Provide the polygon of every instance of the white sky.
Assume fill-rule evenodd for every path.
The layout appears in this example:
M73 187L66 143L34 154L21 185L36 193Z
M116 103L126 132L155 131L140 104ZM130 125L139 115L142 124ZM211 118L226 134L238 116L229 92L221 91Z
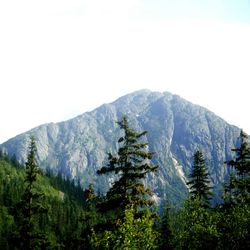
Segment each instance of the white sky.
M91 110L106 102L111 102L123 95L136 90L147 88L153 91L168 91L181 96L192 102L206 107L229 122L242 128L250 134L250 97L250 0L150 0L6 0L0 1L0 105L1 109L0 134L0 143L20 133L28 130L43 123L62 121Z

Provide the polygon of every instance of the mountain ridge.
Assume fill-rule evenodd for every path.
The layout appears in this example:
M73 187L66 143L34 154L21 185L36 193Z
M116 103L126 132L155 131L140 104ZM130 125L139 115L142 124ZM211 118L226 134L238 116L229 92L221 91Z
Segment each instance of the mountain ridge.
M25 161L29 136L33 133L37 139L38 159L41 167L50 169L56 172L60 172L72 178L80 178L83 186L87 187L90 183L95 183L99 192L106 191L111 181L103 177L97 177L96 172L106 160L106 152L115 153L118 147L117 140L120 132L116 123L124 113L128 117L130 126L139 131L148 130L147 139L149 143L150 150L156 153L153 161L161 166L160 170L155 174L148 177L147 182L159 197L176 196L172 199L179 199L188 192L184 180L188 177L192 164L192 160L195 150L201 149L206 157L212 181L215 185L219 184L229 172L223 162L231 157L231 148L235 146L240 129L235 126L230 125L224 120L205 108L187 101L179 96L166 92L154 92L144 89L121 97L111 103L104 104L92 111L86 112L67 121L44 124L13 138L2 144L1 148L10 155L15 154L18 160Z

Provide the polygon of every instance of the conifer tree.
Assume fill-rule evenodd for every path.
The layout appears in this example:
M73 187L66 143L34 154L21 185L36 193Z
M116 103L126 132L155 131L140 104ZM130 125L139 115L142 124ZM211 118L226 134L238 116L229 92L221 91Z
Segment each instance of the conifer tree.
M194 155L194 161L192 171L190 177L191 180L186 184L189 185L190 189L191 198L200 200L201 204L205 206L208 206L210 197L211 197L211 193L210 191L211 187L209 185L209 176L203 155L201 151L197 150Z
M237 148L233 148L232 151L235 152L235 159L226 162L230 168L231 166L235 172L235 173L230 176L230 183L232 190L232 196L237 196L234 198L238 199L242 199L246 201L250 201L250 148L247 141L248 137L246 133L245 133L241 130L239 139L240 143L239 147Z
M239 138L239 146L231 150L236 153L234 159L224 162L232 169L231 174L229 180L225 185L224 194L224 204L220 208L220 212L221 214L218 226L223 233L221 236L221 243L224 249L249 249L250 247L250 178L250 148L248 142L248 135L241 130Z
M4 157L4 154L1 148L0 151L0 159L1 161Z
M36 184L38 177L41 173L41 171L38 166L36 158L36 153L37 151L34 137L31 137L30 141L29 150L25 167L25 179L24 192L21 198L21 201L17 204L16 208L17 212L14 216L17 229L13 238L16 240L15 244L18 249L40 249L47 244L45 235L39 230L39 220L42 214L46 213L47 211L42 201L44 194L38 191L37 190Z
M170 213L170 208L168 205L164 210L164 212L161 218L160 223L160 236L159 249L162 250L170 250L174 249L173 245L173 241L172 243L174 237L171 224L172 216Z
M128 121L126 116L123 116L121 120L118 123L124 134L118 139L119 147L118 153L116 156L109 153L107 166L104 166L96 173L101 174L107 174L114 173L116 179L110 189L107 193L104 201L99 206L101 211L115 211L118 216L124 216L126 208L133 207L137 213L143 206L149 206L153 204L151 197L152 193L150 189L146 188L143 181L148 173L156 172L158 166L153 165L149 162L153 158L153 153L148 151L148 142L141 142L142 137L146 135L146 131L139 133L129 127Z

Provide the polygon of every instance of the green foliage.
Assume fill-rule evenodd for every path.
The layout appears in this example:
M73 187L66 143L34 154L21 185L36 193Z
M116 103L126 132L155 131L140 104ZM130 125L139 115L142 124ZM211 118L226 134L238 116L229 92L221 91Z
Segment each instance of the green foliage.
M250 163L250 149L247 142L247 136L241 131L239 148L233 149L236 158L227 162L234 171L225 187L225 202L212 209L207 205L211 195L205 161L201 152L195 152L193 169L189 183L191 191L190 196L181 209L177 211L168 207L158 223L151 209L151 192L144 185L143 181L147 174L157 170L157 166L150 165L153 154L148 151L148 144L142 140L146 132L138 133L129 127L127 120L125 116L118 124L124 133L118 141L119 147L117 155L109 154L109 163L99 170L98 174L113 174L114 180L113 185L105 197L100 197L95 194L93 184L83 191L79 184L60 175L55 176L51 173L43 175L36 162L36 148L34 138L31 139L27 160L25 168L20 165L15 157L10 158L0 151L0 249L95 249L159 249L163 250L182 249L215 249L220 250L229 249L250 249L250 243L249 167Z
M161 218L159 231L160 235L159 245L159 249L164 250L169 250L174 249L173 242L174 237L173 232L173 217L174 215L169 205L165 208L165 209L163 214Z
M124 116L118 123L121 130L125 133L118 140L119 146L118 155L113 155L109 153L108 162L107 166L102 167L97 173L100 174L107 174L114 173L116 179L110 189L107 193L104 201L99 206L101 211L106 212L111 210L115 211L117 218L124 216L125 207L132 206L137 211L145 206L153 205L153 203L150 197L153 193L143 184L142 180L145 179L147 174L155 171L159 168L149 163L153 156L153 153L148 151L148 143L140 141L147 131L140 133L129 127L127 118Z
M125 210L125 216L124 221L117 221L118 225L116 229L111 231L107 230L103 233L99 233L99 236L93 231L92 238L92 249L114 249L118 250L122 249L126 250L135 249L133 250L140 249L157 249L158 243L158 234L154 228L154 220L151 213L149 211L140 218L136 218L136 211L131 207Z
M101 224L105 219L105 217L97 211L96 204L100 201L100 197L96 196L92 185L89 185L89 188L85 189L84 192L84 200L85 200L83 208L81 215L79 219L79 226L80 226L76 237L78 241L78 247L81 249L85 249L87 250L92 249L93 243L93 239L95 238L93 233L97 226Z
M219 249L250 249L250 213L249 204L242 203L230 207L220 206L217 212L219 216L218 215L217 222L217 227L220 233L219 245Z
M228 183L225 184L224 197L224 204L220 205L218 210L221 216L218 222L218 227L222 234L220 242L222 249L246 249L250 248L250 148L247 140L248 136L241 130L239 140L239 148L233 148L232 151L235 152L235 158L226 162L229 167L231 167L232 172L229 179Z
M209 204L209 199L211 198L211 194L210 190L211 188L209 185L210 182L208 177L209 175L206 167L204 158L202 152L198 150L198 151L195 152L194 157L194 162L192 171L190 177L191 180L186 184L190 186L190 190L191 198L200 200L202 205L204 206L208 206Z
M75 249L79 244L78 234L81 229L79 223L83 210L83 204L80 206L81 201L76 198L80 196L79 192L79 187L74 186L72 183L62 179L58 180L59 177L43 176L39 174L31 192L39 194L44 194L38 199L34 199L40 202L42 207L46 208L46 213L37 213L33 216L34 230L35 236L39 237L41 244L47 249ZM29 185L25 181L26 173L26 169L18 164L13 164L12 160L4 156L4 159L0 160L0 249L20 249L20 245L19 238L21 237L23 225L25 218L23 214L24 208L20 207L22 206L25 192L24 188L25 188ZM64 187L64 192L54 188L57 186L58 182ZM42 246L37 244L37 248L41 250Z
M39 219L41 215L47 212L46 204L43 200L44 198L44 194L40 192L35 188L38 178L41 173L36 160L36 148L35 141L33 137L31 137L28 156L27 159L25 171L25 175L24 184L25 182L24 190L20 202L16 203L14 216L16 228L13 235L13 239L15 243L17 248L22 249L39 249L47 245L47 240L45 234L39 230Z
M78 181L76 185L74 180L70 180L69 178L64 176L60 173L59 173L56 175L49 171L46 171L46 176L48 177L49 181L49 186L53 186L55 189L60 190L60 194L63 195L65 192L69 196L75 201L73 202L77 202L80 207L84 202L84 196L82 188L79 183ZM48 186L48 185L44 185L44 187Z
M179 214L178 214L174 232L175 234L175 249L188 249L192 250L199 249L216 249L218 242L219 233L216 226L216 215L212 211L205 208L203 204L199 198L195 199L188 199L185 203L184 208L180 210Z
M230 193L230 201L235 203L245 201L249 203L250 203L250 148L247 141L248 137L242 130L239 138L240 144L238 148L233 148L232 151L235 152L235 159L225 162L236 172L230 176L230 180L228 186Z
M8 237L10 234L12 230L14 221L12 216L9 213L7 207L0 205L0 249L6 249L6 250L10 248L10 245L8 241Z

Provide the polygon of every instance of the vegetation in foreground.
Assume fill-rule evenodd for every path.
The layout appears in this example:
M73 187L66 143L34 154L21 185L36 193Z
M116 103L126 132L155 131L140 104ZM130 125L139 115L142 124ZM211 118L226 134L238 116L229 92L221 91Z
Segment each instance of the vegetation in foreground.
M206 165L205 157L199 149L194 154L193 168L188 183L190 190L189 196L180 208L175 208L168 204L160 216L152 198L153 193L146 186L144 181L147 175L156 171L159 167L151 164L151 160L154 154L148 150L148 144L145 138L146 131L138 132L129 127L127 118L123 117L118 123L123 134L118 140L119 148L117 154L108 154L108 164L100 168L98 174L114 176L114 181L109 191L104 195L96 195L91 184L87 190L82 190L80 186L60 175L56 176L50 173L43 173L39 168L36 158L36 150L35 139L31 138L25 167L21 166L13 156L12 160L1 152L0 159L0 249L123 249L250 249L250 149L247 139L247 135L241 130L238 148L232 149L236 156L226 163L231 170L231 175L225 185L221 204L212 205L210 201L212 197L212 190Z

